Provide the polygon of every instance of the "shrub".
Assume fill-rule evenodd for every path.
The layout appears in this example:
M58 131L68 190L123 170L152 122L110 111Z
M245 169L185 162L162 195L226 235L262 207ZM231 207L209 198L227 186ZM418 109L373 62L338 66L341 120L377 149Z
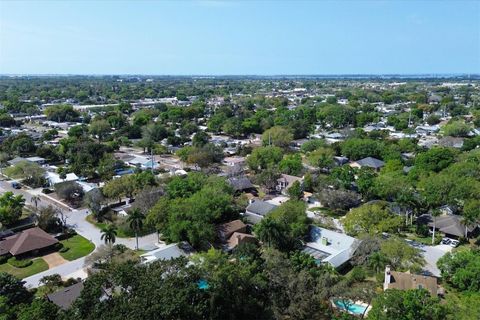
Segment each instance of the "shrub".
M42 193L47 194L49 194L53 192L53 190L47 188L43 188L45 189L42 189Z
M2 256L0 256L0 265L6 263L8 260L8 256L6 255Z
M70 248L68 247L62 247L59 251L60 253L64 253L68 251Z
M18 259L15 257L10 257L12 258L8 259L8 263L14 267L19 268L24 268L29 266L34 262L30 259Z

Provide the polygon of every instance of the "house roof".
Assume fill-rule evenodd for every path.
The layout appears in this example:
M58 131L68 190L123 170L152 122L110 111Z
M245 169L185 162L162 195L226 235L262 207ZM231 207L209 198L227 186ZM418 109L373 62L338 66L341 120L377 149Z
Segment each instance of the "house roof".
M239 191L254 188L254 187L250 180L246 177L240 177L236 178L230 178L227 180L234 190L235 191Z
M447 234L456 236L461 237L465 235L465 225L461 219L461 217L457 215L444 215L436 217L435 222L435 228L444 233ZM417 219L421 223L426 223L429 227L433 227L434 224L432 216L429 214L424 214ZM467 227L467 231L470 232L474 231L477 227L477 225L473 224Z
M9 252L14 256L35 250L45 248L58 243L58 240L53 237L41 229L37 227L28 229L14 235L6 238L0 242L0 253L5 251Z
M236 220L218 225L217 230L221 235L223 237L226 239L230 238L231 235L236 232L245 230L246 226L241 220Z
M366 157L366 158L356 161L356 163L362 167L369 167L377 169L382 167L386 164L383 161L372 157Z
M357 239L341 233L316 226L312 226L309 233L310 242L306 243L306 246L303 251L311 255L322 262L328 262L334 267L339 267L350 259L356 249Z
M181 257L182 256L187 256L190 250L192 250L190 246L186 251L186 246L182 244L175 243L166 246L146 253L140 256L143 263L149 263L158 260L169 260Z
M295 182L297 181L301 182L303 179L303 178L295 176L285 174L281 174L281 177L276 180L279 182L286 182L289 186Z
M273 210L277 208L277 206L260 200L257 200L252 203L246 208L246 211L259 215L264 216L266 215Z
M72 304L80 295L84 287L83 283L79 282L54 293L48 294L47 299L51 302L55 304L59 307L65 310L69 308Z
M406 273L393 271L390 271L391 278L387 288L392 289L407 290L423 288L429 291L433 297L437 295L437 279L434 277Z
M228 240L227 244L229 249L232 249L243 243L253 243L257 242L257 239L252 235L238 232L234 232L230 237Z

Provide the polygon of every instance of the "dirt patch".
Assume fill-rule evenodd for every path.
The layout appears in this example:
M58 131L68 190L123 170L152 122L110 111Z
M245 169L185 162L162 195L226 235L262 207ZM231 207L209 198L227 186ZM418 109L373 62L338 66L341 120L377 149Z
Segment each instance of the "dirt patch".
M47 263L49 267L49 269L63 264L69 262L63 258L58 252L54 252L54 253L49 254L42 257Z

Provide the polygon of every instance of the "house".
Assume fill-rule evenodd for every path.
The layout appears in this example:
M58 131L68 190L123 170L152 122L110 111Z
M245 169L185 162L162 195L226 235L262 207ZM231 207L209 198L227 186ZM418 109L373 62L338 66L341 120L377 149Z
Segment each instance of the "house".
M58 291L47 295L47 300L53 303L63 310L67 310L80 295L84 287L82 281L62 289Z
M436 217L434 222L432 215L428 214L424 214L417 218L417 223L426 224L433 232L433 228L438 231L442 233L446 236L450 238L457 238L466 236L471 237L477 235L479 229L478 224L473 224L466 226L463 222L461 216L457 215L443 215Z
M356 239L347 235L323 228L315 226L311 226L309 236L309 242L306 243L303 252L304 252L314 257L317 263L329 263L332 267L337 268L349 261L358 245L359 241Z
M242 166L246 165L245 164L245 157L235 156L233 157L226 157L223 159L223 163L228 166L233 167L237 165Z
M47 162L45 158L35 156L33 157L29 157L24 160L31 162L32 163L34 163L39 165L43 165L47 163L45 162Z
M297 181L302 185L303 183L303 178L289 175L283 173L279 179L277 179L277 184L276 189L277 191L283 193L281 194L286 194L289 188Z
M17 256L39 250L48 248L58 243L58 240L41 229L37 227L33 227L35 228L28 229L5 238L4 240L0 241L0 256L5 255L9 253L13 256Z
M381 169L385 164L383 161L372 157L367 157L360 160L352 162L349 167L356 168L360 168L365 167L372 168L377 171Z
M159 260L170 260L184 256L189 256L193 252L193 248L186 242L180 243L174 243L158 249L150 251L140 256L142 264L147 264Z
M448 147L460 149L462 148L464 143L464 139L459 137L453 137L447 136L449 137L444 137L440 139L439 138L438 144L443 147Z
M248 178L244 176L245 177L236 177L227 179L227 181L232 187L235 192L256 191L256 189Z
M249 223L255 224L258 223L262 219L268 214L272 211L277 208L277 206L264 201L259 200L255 200L247 206L246 211L244 215Z
M430 293L432 297L436 297L438 294L437 278L423 275L419 275L401 272L391 271L391 267L387 265L385 269L384 286L384 291L388 289L408 290L419 289L426 289Z
M79 177L74 173L67 173L64 179L61 178L59 174L55 172L47 171L46 174L46 178L50 186L54 186L56 184L71 181L78 181L79 179Z
M225 223L221 224L217 226L217 230L218 238L223 242L227 241L235 232L240 233L245 233L247 229L247 226L240 220L235 220Z
M225 250L230 251L234 249L241 244L246 243L257 243L258 241L254 236L249 234L237 232L234 232L227 241Z

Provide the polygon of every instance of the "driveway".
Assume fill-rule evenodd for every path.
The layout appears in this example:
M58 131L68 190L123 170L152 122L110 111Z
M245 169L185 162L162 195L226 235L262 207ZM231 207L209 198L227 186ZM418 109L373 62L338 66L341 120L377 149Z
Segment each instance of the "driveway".
M54 252L52 253L51 253L42 257L45 261L48 264L49 268L53 268L68 262L68 261L63 258L58 252Z
M442 276L439 269L438 269L436 264L439 259L452 250L452 247L446 245L428 246L424 245L415 246L422 251L426 264L424 267L424 271L428 274L438 277Z

